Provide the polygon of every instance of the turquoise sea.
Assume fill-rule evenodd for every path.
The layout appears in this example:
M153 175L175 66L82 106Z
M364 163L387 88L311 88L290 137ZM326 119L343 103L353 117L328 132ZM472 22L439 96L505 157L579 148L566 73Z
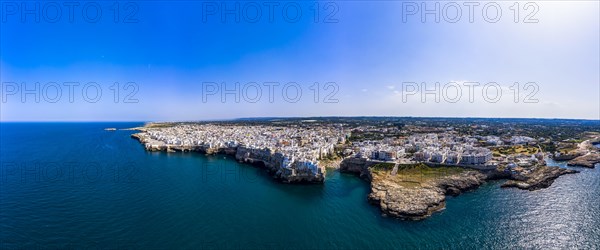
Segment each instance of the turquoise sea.
M379 208L367 204L368 183L356 176L329 171L325 185L286 185L274 181L263 170L220 156L206 156L193 153L147 153L136 140L130 138L131 131L103 131L106 127L129 128L142 123L0 123L0 249L70 248L77 249L164 249L169 248L222 249L396 249L400 248L419 249L530 249L565 248L596 249L600 247L600 168L593 169L575 168L582 173L559 177L550 188L533 192L500 188L501 182L490 182L478 189L448 200L446 209L423 221L403 221L380 216Z

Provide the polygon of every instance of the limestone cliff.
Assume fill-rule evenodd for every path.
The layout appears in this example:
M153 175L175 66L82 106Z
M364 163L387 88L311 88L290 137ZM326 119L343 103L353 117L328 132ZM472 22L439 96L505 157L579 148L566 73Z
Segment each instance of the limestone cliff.
M536 166L530 169L511 172L497 169L483 171L453 166L429 166L423 163L409 164L399 164L375 162L366 159L354 158L347 158L340 164L340 171L345 172L355 173L370 181L371 191L367 198L370 203L379 206L384 215L402 219L419 220L429 217L432 213L444 209L447 195L456 196L466 191L475 189L488 180L494 180L509 179L502 187L516 187L521 189L532 190L549 187L555 179L564 174L577 173L577 171L558 167Z

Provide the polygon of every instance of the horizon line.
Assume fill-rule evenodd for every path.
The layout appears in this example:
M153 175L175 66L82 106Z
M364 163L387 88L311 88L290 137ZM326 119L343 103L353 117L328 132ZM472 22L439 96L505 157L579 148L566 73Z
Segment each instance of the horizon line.
M79 123L89 122L91 123L98 122L96 123L105 122L183 122L204 122L235 121L249 119L288 119L311 118L404 118L427 119L503 119L514 119L537 120L568 120L591 121L600 121L600 117L596 119L584 118L568 118L554 117L550 118L546 117L494 117L472 116L453 116L455 117L447 116L372 116L366 115L346 116L340 115L342 116L267 116L245 117L228 118L218 119L173 120L97 120L0 120L0 123Z

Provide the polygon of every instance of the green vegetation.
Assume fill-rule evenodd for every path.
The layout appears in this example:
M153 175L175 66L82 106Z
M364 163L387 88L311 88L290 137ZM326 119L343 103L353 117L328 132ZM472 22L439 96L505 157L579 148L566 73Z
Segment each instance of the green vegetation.
M353 141L358 141L377 140L381 140L385 138L396 138L402 135L401 134L400 132L392 132L384 133L377 131L352 131L351 135L348 140L352 142Z
M514 146L503 146L491 148L494 155L495 156L502 155L506 155L521 154L530 155L535 154L539 152L539 148L535 146L521 145L518 145Z
M391 171L393 168L395 164L393 163L378 163L370 167L373 171Z
M166 128L173 127L181 123L148 123L144 125L146 126L144 127L149 128Z
M458 167L430 167L422 163L412 164L399 164L397 173L394 177L391 173L395 164L393 163L379 163L370 167L375 178L385 178L388 180L392 181L405 187L417 187L435 179L459 174L470 170Z
M578 144L576 143L564 142L560 142L556 148L556 151L561 153L562 154L575 154L578 149Z
M556 145L555 146L554 142L547 142L549 143L544 143L540 144L540 146L544 152L548 152L553 153L557 150Z

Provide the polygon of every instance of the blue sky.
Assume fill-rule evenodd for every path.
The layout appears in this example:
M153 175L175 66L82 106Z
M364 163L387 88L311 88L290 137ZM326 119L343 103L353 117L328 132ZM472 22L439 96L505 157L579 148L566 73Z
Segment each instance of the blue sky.
M454 2L439 2L440 22L435 22L433 15L427 14L425 22L421 20L421 3L432 10L437 2L363 1L315 2L271 1L276 4L270 21L266 2L218 2L182 1L120 2L117 12L113 2L76 2L71 22L67 6L60 0L56 6L41 2L37 12L35 2L28 2L28 6L2 1L2 19L0 23L0 72L2 97L0 117L2 121L187 120L222 119L261 116L326 116L343 115L497 117L527 117L600 119L600 22L598 1L544 1L525 8L526 2L520 2L518 19L515 23L514 2L498 2L501 13L496 22L486 21L495 17L494 9L483 16L484 1L474 7L473 22L469 22L468 7L457 1L462 14L457 23L450 22L456 15ZM238 22L234 13L222 16L224 8L234 9L239 3ZM472 89L473 102L468 99L470 81L480 83ZM443 88L449 83L459 86L462 94L457 102L457 88ZM77 82L70 101L67 84ZM420 9L415 15L409 15L408 8L415 5ZM227 94L222 101L223 86L239 95ZM208 93L208 85L220 87L216 92ZM421 95L423 87L436 94ZM95 8L103 11L94 22ZM270 101L268 85L275 86ZM82 87L92 85L85 97ZM294 19L296 7L303 13ZM409 86L418 86L420 91L414 92ZM255 19L257 6L262 15ZM525 24L526 17L537 22ZM101 89L102 95L96 96L95 89ZM38 14L26 14L24 8ZM501 96L495 100L497 90L501 91ZM303 93L296 97L297 88Z

